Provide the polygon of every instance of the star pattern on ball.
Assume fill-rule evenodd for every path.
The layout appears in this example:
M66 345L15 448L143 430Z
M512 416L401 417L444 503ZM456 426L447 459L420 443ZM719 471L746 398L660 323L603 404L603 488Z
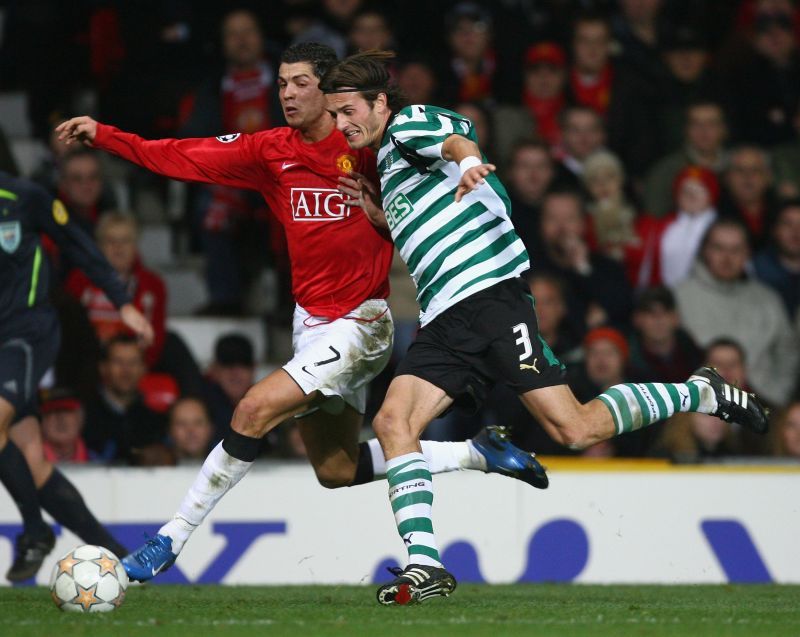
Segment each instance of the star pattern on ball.
M88 588L84 588L77 584L78 594L70 602L74 604L80 604L84 611L89 611L92 606L103 602L104 601L96 596L97 583Z
M79 564L81 560L76 559L72 553L70 553L58 562L58 575L65 573L71 577L73 576L73 569L75 565Z
M94 564L96 564L100 567L100 571L99 575L102 576L108 573L114 575L116 574L115 569L117 562L109 557L105 554L102 554L100 558L91 560Z

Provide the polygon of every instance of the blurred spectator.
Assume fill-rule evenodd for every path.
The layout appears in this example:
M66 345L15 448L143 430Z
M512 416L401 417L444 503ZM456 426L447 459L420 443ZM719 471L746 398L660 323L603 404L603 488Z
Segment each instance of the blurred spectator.
M660 146L667 152L674 152L680 149L687 109L691 104L702 101L712 101L720 103L727 103L727 93L723 90L720 78L710 67L709 45L706 36L691 25L686 24L675 27L666 34L662 47L662 55L668 74L660 87L657 109L657 126L660 136Z
M684 135L684 148L665 157L656 163L648 173L645 185L645 207L647 212L657 217L663 216L670 211L673 201L671 194L675 177L680 170L691 164L707 168L718 174L725 168L727 157L724 146L728 134L724 111L719 103L707 101L702 101L690 105L686 111Z
M702 167L690 166L678 172L673 187L676 215L666 226L660 244L660 263L661 279L666 286L673 287L686 278L694 262L703 237L717 216L716 206L719 199L719 184L713 172Z
M696 166L687 166L679 171L674 180L672 189L675 213L662 218L647 214L639 217L636 222L637 241L627 245L625 251L625 265L629 281L638 289L665 284L672 287L685 278L689 273L706 230L717 217L716 204L719 198L719 182L712 171Z
M105 209L113 208L113 203L108 195L104 193L104 186L102 169L100 161L95 151L87 148L76 148L63 155L59 167L58 196L68 208L73 217L90 235L100 215Z
M625 337L620 331L610 327L598 327L589 331L583 340L584 360L582 365L571 367L568 379L569 385L578 400L582 402L588 402L610 387L625 382L625 372L630 353ZM641 432L633 432L611 440L604 441L585 450L581 455L595 457L643 455L647 442L653 432L648 432L647 438L643 437Z
M703 361L703 354L686 331L681 328L674 295L667 287L656 287L642 291L637 298L631 321L635 329L629 339L630 354L629 367L629 379L633 382L684 382Z
M580 358L580 340L574 333L566 320L567 310L563 282L555 276L544 274L534 274L528 278L531 292L535 300L535 304L539 333L556 356L563 363L568 364Z
M446 13L446 34L450 54L443 57L444 66L439 69L439 101L446 104L469 101L478 101L492 98L493 92L493 81L496 69L495 55L492 46L492 22L490 13L475 2L461 2Z
M55 388L47 391L40 409L43 452L46 460L52 463L86 463L91 459L86 445L82 437L82 432L84 424L84 414L83 407L79 399L69 390L65 388Z
M512 151L506 182L511 203L511 218L516 230L529 252L536 259L539 246L540 211L542 200L554 181L555 175L554 163L547 146L541 142L530 140L520 140Z
M363 8L353 16L348 33L348 42L351 53L373 50L391 50L395 48L394 37L391 26L386 16L375 8Z
M788 406L778 417L774 419L772 425L774 433L774 452L776 456L789 457L796 459L800 459L800 401L795 401Z
M56 193L58 189L59 175L59 170L64 158L71 149L65 143L58 140L59 135L55 130L55 125L49 130L48 145L48 152L34 169L30 178L51 193ZM62 119L58 118L54 123L56 125L61 123Z
M628 322L632 304L631 293L622 266L613 260L590 251L586 237L587 228L586 215L581 197L573 192L553 192L545 196L541 210L540 235L542 250L534 261L537 273L546 272L559 276L565 282L569 321L572 328L577 334L583 334L587 328L596 327L607 323L622 326Z
M197 462L202 462L210 451L214 430L205 404L197 398L188 397L177 400L172 406L169 417L168 433L170 445L178 464Z
M735 103L738 113L738 121L742 136L745 140L768 146L791 139L794 134L792 120L800 103L800 57L797 38L794 28L794 9L791 0L762 0L756 3L756 9L751 60L743 67L737 68L730 80L736 88L738 98Z
M711 341L706 348L705 355L705 364L714 368L727 382L747 391L752 391L747 378L746 365L746 354L744 349L735 339L720 337Z
M155 273L145 268L138 255L138 225L132 216L119 212L109 212L102 216L95 232L99 248L126 286L134 304L152 324L154 331L154 341L145 353L146 365L151 368L161 357L165 339L166 303L166 288L161 278ZM128 332L121 320L119 313L101 289L93 285L82 271L75 269L70 274L65 285L68 292L80 301L87 310L89 318L101 342L105 342L114 335Z
M214 441L222 440L229 428L235 407L255 381L255 359L253 345L247 337L241 334L233 333L218 337L214 349L214 359L207 373L208 387L205 393L210 414L215 429Z
M566 55L562 47L554 42L545 41L531 46L527 51L525 58L522 102L534 120L537 135L552 147L561 143L561 113L567 104L565 92L566 86Z
M606 139L606 135L602 118L591 108L579 106L572 106L562 110L561 119L562 143L556 154L560 158L559 171L559 177L563 183L582 191L583 187L582 179L585 161L594 153L604 148Z
M650 115L655 99L654 94L649 93L647 85L640 81L636 75L629 73L624 65L611 63L611 33L609 24L601 14L587 13L577 17L573 23L572 46L572 64L569 76L569 92L574 103L591 108L604 118L608 137L608 144L623 160L635 176L641 175L657 156L658 148L652 141L652 119Z
M660 444L661 451L677 462L699 462L742 454L742 445L739 432L728 423L716 417L700 413L677 413L665 423L662 440Z
M496 156L494 148L494 123L488 108L481 103L477 102L464 102L455 105L453 110L458 113L465 116L472 121L481 151L486 155L490 162L494 163Z
M778 191L781 196L789 198L800 197L800 103L793 117L794 136L773 148L772 153L774 164L775 179Z
M755 256L753 265L757 278L776 291L780 295L791 321L800 314L797 309L800 305L800 200L794 199L784 203L778 212L772 231L772 242Z
M731 151L728 165L723 174L725 188L720 202L719 211L722 216L729 216L741 219L747 226L755 245L762 246L769 237L777 206L777 198L772 188L773 176L768 153L758 146L740 146Z
M622 162L612 152L601 150L592 154L585 162L583 178L585 186L591 197L588 207L595 238L599 251L603 254L618 261L622 261L625 253L625 248L636 242L637 238L635 229L636 211L626 198L625 189L625 172Z
M179 135L186 137L205 137L237 132L252 133L269 128L282 120L277 96L275 72L265 53L265 42L257 17L248 10L236 9L226 15L222 23L222 38L225 68L207 78L196 91L190 115ZM196 198L193 205L192 220L196 232L202 237L206 256L206 279L209 295L209 304L202 313L226 315L241 313L244 291L263 263L270 233L281 236L276 224L268 225L263 200L255 193L217 185L195 187Z
M750 256L746 227L734 220L717 220L709 229L702 243L700 256L688 278L676 288L675 292L684 326L699 345L704 346L713 340L723 336L735 339L742 345L747 355L747 374L754 389L767 402L778 406L786 404L795 383L800 350L780 297L771 289L747 275L745 268Z
M628 66L650 87L654 90L662 81L665 73L659 53L659 44L664 30L661 21L662 0L619 0L619 11L612 20L612 29L616 42L621 49L620 60Z
M87 406L84 438L89 449L100 459L108 461L134 462L138 453L152 445L160 444L165 434L166 424L163 417L146 407L138 388L140 382L146 371L143 354L134 336L118 335L110 339L104 349L104 357L100 364L101 385L94 400Z
M410 104L431 104L434 100L433 96L437 86L435 75L431 67L426 61L411 59L400 64L396 79L398 86L406 96Z

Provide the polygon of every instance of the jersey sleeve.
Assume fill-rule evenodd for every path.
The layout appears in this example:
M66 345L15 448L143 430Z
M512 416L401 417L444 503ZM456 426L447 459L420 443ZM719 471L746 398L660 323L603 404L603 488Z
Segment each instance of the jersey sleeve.
M430 110L423 106L410 106L401 111L390 126L388 132L393 143L400 153L413 166L417 165L408 158L416 159L416 163L429 164L442 159L442 145L450 135L457 134L475 140L474 127L469 119L453 113Z
M31 198L30 213L34 218L37 229L52 239L66 257L89 277L91 281L100 288L117 308L132 301L116 272L101 253L91 237L77 224L69 216L67 209L61 201L52 197L43 189L37 187L28 194Z
M207 138L146 140L134 134L121 131L114 127L98 123L94 146L106 150L153 172L174 179L258 190L265 180L271 176L259 153L260 147L269 141L267 132L253 135L235 134Z

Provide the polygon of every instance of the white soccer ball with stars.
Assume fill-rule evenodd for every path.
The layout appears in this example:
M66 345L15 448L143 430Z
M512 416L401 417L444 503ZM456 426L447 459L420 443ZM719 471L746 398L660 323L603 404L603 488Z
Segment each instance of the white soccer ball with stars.
M55 564L50 581L51 596L55 604L63 611L80 612L107 612L118 608L124 600L129 581L123 566L118 558L108 549L93 545L84 545L76 548L66 554Z

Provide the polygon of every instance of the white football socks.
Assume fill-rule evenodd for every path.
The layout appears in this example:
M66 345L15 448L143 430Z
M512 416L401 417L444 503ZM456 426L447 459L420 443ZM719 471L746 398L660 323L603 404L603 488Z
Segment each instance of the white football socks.
M475 449L470 440L462 442L444 442L420 440L422 451L431 473L435 474L463 470L487 471L485 458ZM373 438L367 441L371 455L374 475L373 480L383 479L386 475L386 461L378 440Z
M201 469L180 505L173 519L160 528L159 534L172 538L172 552L177 555L181 550L191 534L203 521L216 505L223 495L239 482L249 470L254 463L237 459L227 453L220 442L208 455Z

